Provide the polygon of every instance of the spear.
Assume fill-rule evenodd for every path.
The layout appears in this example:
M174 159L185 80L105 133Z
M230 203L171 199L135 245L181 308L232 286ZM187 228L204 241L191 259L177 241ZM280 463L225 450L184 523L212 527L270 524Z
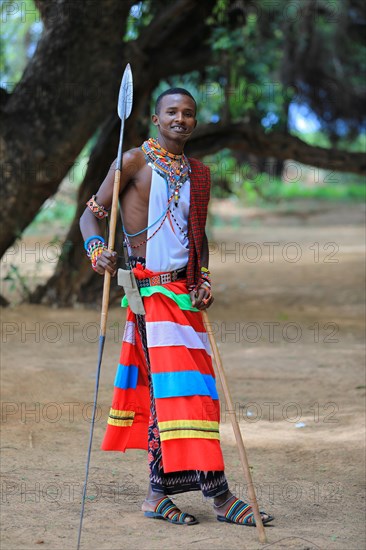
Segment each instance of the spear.
M117 219L118 203L122 165L122 148L124 132L124 125L125 121L130 115L132 109L133 97L133 84L131 68L128 62L124 71L119 92L117 113L121 121L121 125L113 188L113 194L110 218L108 242L108 250L113 252L115 244L115 235ZM111 274L106 270L104 274L104 279L102 303L101 313L100 330L97 368L95 385L94 398L86 466L85 477L83 489L79 528L78 535L77 550L79 550L80 546L82 528L86 495L90 460L97 404L98 393L100 374L106 331L110 291Z

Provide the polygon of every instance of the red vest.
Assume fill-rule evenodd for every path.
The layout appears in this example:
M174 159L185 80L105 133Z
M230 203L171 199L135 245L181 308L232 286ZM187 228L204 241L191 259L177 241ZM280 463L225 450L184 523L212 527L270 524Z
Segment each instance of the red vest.
M211 181L209 168L199 161L192 158L188 158L191 167L190 182L190 207L188 224L189 256L187 270L187 287L197 284L201 276L201 255L202 245L205 229L210 192Z

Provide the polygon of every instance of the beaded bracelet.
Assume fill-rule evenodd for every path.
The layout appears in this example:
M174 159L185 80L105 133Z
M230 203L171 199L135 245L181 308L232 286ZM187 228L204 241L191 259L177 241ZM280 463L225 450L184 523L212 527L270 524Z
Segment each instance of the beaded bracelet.
M87 256L91 259L98 251L99 250L103 250L107 248L105 244L105 243L98 242L94 242L89 246Z
M196 285L193 284L188 287L188 291L190 292L192 291L196 291L203 286L204 287L205 287L209 290L211 290L211 281L207 279L205 279L201 277Z
M92 268L96 271L96 268L98 259L105 249L106 250L107 250L107 246L103 243L97 242L99 243L93 243L90 247L88 251L88 255L91 261Z
M201 267L201 280L200 278L201 284L206 283L208 283L209 287L211 287L211 283L210 272L207 267Z
M89 245L87 253L88 258L91 259L93 255L97 250L107 246L103 243L99 242L94 242L90 245Z
M89 243L92 241L97 240L101 242L101 243L105 243L105 242L104 238L98 235L94 235L85 240L84 244L84 248L88 254Z
M103 238L103 237L96 235L90 237L85 241L84 246L88 257L91 261L92 267L96 272L96 267L98 259L102 252L107 249L107 247Z
M209 289L211 289L211 284L207 281L203 281L202 283L201 281L200 287L205 287Z

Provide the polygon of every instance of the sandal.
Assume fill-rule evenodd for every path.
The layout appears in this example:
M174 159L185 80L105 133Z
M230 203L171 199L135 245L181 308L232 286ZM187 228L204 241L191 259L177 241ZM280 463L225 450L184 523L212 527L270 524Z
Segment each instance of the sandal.
M241 525L256 526L256 523L254 519L254 514L252 510L252 506L246 503L235 497L235 499L228 507L224 516L217 515L217 520L223 522L231 523ZM274 516L269 515L262 511L260 511L260 515L261 514L269 517L262 518L263 525L273 520Z
M200 522L192 515L183 512L178 508L175 505L169 497L163 497L158 501L154 511L145 511L144 514L145 516L150 518L166 520L170 523L178 525L194 525ZM192 518L192 521L185 521L186 518Z

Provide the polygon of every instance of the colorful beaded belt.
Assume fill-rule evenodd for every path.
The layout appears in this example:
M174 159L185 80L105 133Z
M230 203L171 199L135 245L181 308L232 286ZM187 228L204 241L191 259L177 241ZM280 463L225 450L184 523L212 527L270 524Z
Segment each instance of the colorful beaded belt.
M140 288L161 285L173 282L182 279L186 278L186 273L187 269L185 267L170 272L162 273L158 275L153 276L142 279L136 279L137 285Z

